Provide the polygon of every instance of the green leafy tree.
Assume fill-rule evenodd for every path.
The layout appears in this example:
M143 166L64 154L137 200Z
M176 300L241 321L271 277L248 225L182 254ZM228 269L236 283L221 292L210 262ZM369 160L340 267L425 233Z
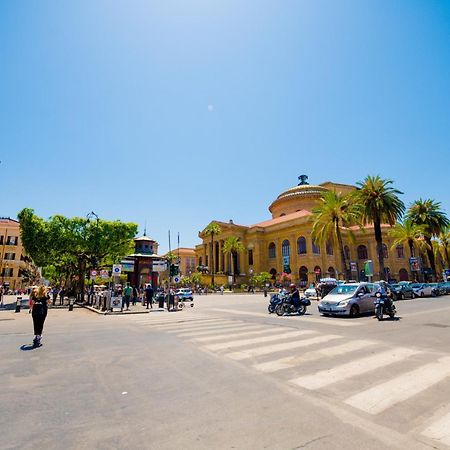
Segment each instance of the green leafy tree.
M367 176L363 182L358 182L359 189L352 195L355 202L361 204L361 219L364 224L373 224L377 249L377 254L380 270L379 275L381 280L385 279L383 244L381 224L388 224L392 226L400 219L405 209L404 203L398 197L402 192L392 187L393 181L376 176Z
M235 270L236 271L235 263L234 259L234 255L242 253L245 249L242 243L238 238L234 236L229 236L224 242L222 249L223 253L231 258L231 265L234 282L236 278Z
M264 287L265 285L271 281L271 274L267 272L262 272L254 274L251 278L251 283L255 285L260 287Z
M347 266L342 235L342 228L360 224L361 212L361 208L359 204L354 202L352 198L348 195L344 195L333 190L324 193L319 202L319 206L313 209L312 222L313 220L312 236L318 244L324 246L329 242L339 249L341 262L341 273L345 274L346 279L350 279L350 274ZM352 232L347 230L350 240L354 239Z
M449 269L450 267L450 228L447 228L441 232L438 237L440 242L441 247L441 251L445 262L446 268Z
M220 234L221 232L221 228L216 222L212 222L205 228L204 233L207 236L211 236L211 247L212 251L211 264L211 280L213 287L215 284L215 260L214 241L214 237Z
M84 286L86 274L93 268L98 269L108 267L133 251L133 239L137 231L137 225L133 223L125 223L118 221L97 220L93 222L88 219L78 217L70 218L60 215L55 215L46 220L35 215L33 209L25 208L18 215L20 223L22 241L26 252L36 264L44 269L48 268L53 276L57 276L72 280L78 280L78 291L84 294ZM55 269L50 269L50 265Z
M407 212L406 216L413 224L424 227L424 238L427 244L427 254L432 272L433 280L437 279L435 259L432 242L432 238L438 236L450 226L450 221L446 215L441 209L441 204L431 199L419 199L411 204Z

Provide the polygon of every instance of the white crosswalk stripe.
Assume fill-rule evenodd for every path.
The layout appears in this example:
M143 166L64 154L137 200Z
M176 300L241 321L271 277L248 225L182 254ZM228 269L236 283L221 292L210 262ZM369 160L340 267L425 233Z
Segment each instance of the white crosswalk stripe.
M311 374L303 376L290 380L290 383L297 385L310 390L319 389L338 382L346 380L353 377L367 373L379 368L402 361L413 355L421 353L417 350L405 348L392 349L373 355L365 357L328 369Z
M445 444L450 447L450 412L432 424L427 427L421 434L430 438L439 443Z
M225 355L230 358L236 360L242 360L258 356L267 355L273 353L289 350L301 348L330 341L331 340L340 338L340 336L332 335L324 335L308 339L298 340L289 342L270 345L258 348L239 351L230 353Z
M278 340L291 338L313 333L313 331L305 330L300 330L298 331L292 331L284 333L281 333L269 336L265 336L256 338L245 339L228 341L229 342L206 345L205 348L212 351L244 346L248 345L259 344Z
M254 326L251 330L247 327L250 331L242 331L238 330L238 332L233 332L236 330L231 330L232 335L228 329L229 334L215 334L209 335L205 337L200 337L192 339L193 341L202 342L208 342L232 338L236 338L241 337L262 334L279 333L280 329L277 327L270 328L258 326ZM185 334L180 336L186 336Z
M183 337L190 337L195 338L205 336L207 336L204 338L195 339L201 341L214 340L218 340L228 338L232 338L236 337L237 333L241 333L243 335L254 330L268 331L268 329L259 325L253 325L243 324L241 325L231 325L228 327L203 331L191 331L183 333L178 336ZM218 339L215 339L217 335Z
M373 341L357 340L352 340L342 344L330 347L323 348L313 351L308 352L298 356L291 356L254 365L253 367L258 370L263 372L270 373L285 369L293 368L307 362L315 361L323 358L339 356L359 350L365 349L377 343Z
M160 330L169 332L171 330L178 330L182 328L209 326L222 324L229 323L234 323L227 319L212 319L210 320L194 321L184 322L180 322L168 324L159 325L155 326Z
M432 363L423 366L355 395L346 400L345 403L371 414L377 414L389 408L414 396L450 376L450 357L444 357Z
M177 333L175 334L186 332L193 332L207 330L217 330L231 328L238 325L243 326L249 326L242 322L234 321L225 321L220 323L218 322L213 324L207 323L209 324L197 324L183 325L183 324L179 327L172 328L169 330L163 330L169 333Z

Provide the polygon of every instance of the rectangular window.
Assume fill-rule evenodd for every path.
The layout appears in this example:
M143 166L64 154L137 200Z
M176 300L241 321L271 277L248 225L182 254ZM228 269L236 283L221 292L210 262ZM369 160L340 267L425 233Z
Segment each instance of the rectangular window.
M251 249L249 250L248 251L248 263L249 265L253 265L253 250Z
M2 271L2 277L13 277L13 268L3 268Z
M2 234L0 237L0 245L3 245L4 237Z
M5 253L5 255L4 259L7 260L15 260L15 253Z
M17 245L18 241L18 237L16 236L8 236L7 238L6 245Z

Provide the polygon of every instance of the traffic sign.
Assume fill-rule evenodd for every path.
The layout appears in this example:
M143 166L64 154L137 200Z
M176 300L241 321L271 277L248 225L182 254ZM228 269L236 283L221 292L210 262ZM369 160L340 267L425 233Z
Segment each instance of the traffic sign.
M120 275L122 272L122 265L120 264L114 264L112 270L112 274L115 275Z
M109 278L109 274L107 270L101 270L100 273L101 278L103 279L107 279Z
M173 279L173 280L175 283L179 283L181 281L181 277L177 275L178 276L174 276Z
M97 270L91 270L90 275L91 275L91 279L92 279L96 278L98 274Z

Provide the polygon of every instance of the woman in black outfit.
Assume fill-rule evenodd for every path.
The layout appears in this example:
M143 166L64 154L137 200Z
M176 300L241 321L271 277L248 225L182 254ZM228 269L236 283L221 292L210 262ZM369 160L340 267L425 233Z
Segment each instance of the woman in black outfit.
M30 295L30 299L32 302L32 314L34 329L34 333L33 346L38 348L41 344L41 339L44 323L47 315L48 307L48 303L49 297L44 286L39 287L34 289Z

